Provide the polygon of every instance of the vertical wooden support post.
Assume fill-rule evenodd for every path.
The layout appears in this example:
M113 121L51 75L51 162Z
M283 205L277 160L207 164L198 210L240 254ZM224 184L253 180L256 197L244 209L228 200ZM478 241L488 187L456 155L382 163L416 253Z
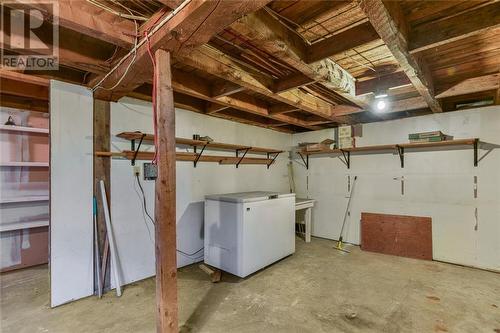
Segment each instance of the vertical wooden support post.
M108 195L108 202L110 202L110 169L111 161L109 157L99 157L94 155L93 165L94 175L94 195L97 200L97 218L100 261L102 264L105 246L106 230L106 225L103 212L103 206L99 184L99 180L104 180L106 187L106 191ZM94 99L93 118L93 145L94 153L97 151L110 151L110 102L96 99ZM110 274L107 274L103 282L105 290L110 288ZM108 273L109 271L109 259L106 265Z
M159 155L157 160L158 172L155 188L155 210L156 274L157 322L157 333L178 332L177 281L176 242L176 182L175 165L176 161L175 148L175 113L171 80L170 53L160 49L155 52L156 70L154 79L156 84L158 151Z

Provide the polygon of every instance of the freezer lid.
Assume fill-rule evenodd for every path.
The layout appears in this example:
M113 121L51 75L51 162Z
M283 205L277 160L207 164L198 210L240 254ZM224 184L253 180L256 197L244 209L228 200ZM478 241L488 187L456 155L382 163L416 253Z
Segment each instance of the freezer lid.
M224 194L206 195L204 199L210 200L230 202L252 202L261 201L279 198L291 197L295 197L295 193L281 193L277 192L257 191L252 192L248 192L234 193Z

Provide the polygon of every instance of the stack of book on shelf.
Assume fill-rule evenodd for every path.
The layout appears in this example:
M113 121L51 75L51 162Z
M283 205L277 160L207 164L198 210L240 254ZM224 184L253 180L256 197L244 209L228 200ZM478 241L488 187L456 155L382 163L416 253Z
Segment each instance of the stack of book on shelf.
M416 133L409 134L409 140L411 143L428 142L438 142L442 141L453 140L453 136L447 135L443 133L440 131L434 131L430 132L426 132Z

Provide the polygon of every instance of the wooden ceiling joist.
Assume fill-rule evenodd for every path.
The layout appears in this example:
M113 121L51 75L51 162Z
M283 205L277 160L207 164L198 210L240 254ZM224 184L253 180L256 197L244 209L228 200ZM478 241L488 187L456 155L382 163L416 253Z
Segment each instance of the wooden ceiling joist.
M495 74L487 75L468 79L458 82L452 85L447 89L436 96L438 98L443 98L462 95L480 92L484 91L488 91L500 89L500 72Z
M46 1L40 0L23 1L17 0L7 2L6 5L12 8L21 8L26 9L31 8L39 10L44 17L44 20L52 22L57 19L60 27L64 27L101 40L123 47L128 48L132 46L134 42L135 28L133 21L127 20L104 10L85 1L62 0L58 1L58 11L54 13L53 6ZM57 13L57 17L53 16Z
M428 66L415 56L410 54L408 48L408 26L398 1L370 0L361 0L360 6L381 38L385 43L411 82L427 103L430 109L434 112L442 112L442 108L440 104L434 96L434 90L432 78L429 71Z
M0 106L33 111L42 112L49 112L49 104L47 100L34 99L29 97L25 97L13 95L5 94L2 92L0 95Z
M404 72L397 72L379 78L356 82L356 95L362 95L370 93L374 93L378 91L384 91L392 88L411 84L411 82L408 78Z
M238 63L223 53L209 46L204 45L187 54L178 57L181 62L202 71L220 78L234 83L247 89L269 97L279 102L284 103L313 114L335 121L336 114L342 107L337 107L307 93L295 88L281 93L275 93L272 89L274 82L271 78L261 77L257 77L249 73Z
M213 84L211 90L211 96L214 98L223 97L221 96L226 96L246 90L245 89L245 88L227 81L220 81Z
M365 22L334 35L321 40L312 44L308 47L306 59L307 63L313 63L332 56L357 47L364 44L374 41L380 38L370 22Z
M47 101L49 100L49 90L47 86L34 85L26 82L20 81L4 78L0 76L0 85L2 93L17 96Z
M192 0L183 7L183 2L178 12L172 15L168 21L149 37L149 41L138 47L136 53L129 54L128 59L123 62L103 80L98 82L104 87L116 87L112 92L105 89L96 90L100 98L116 100L131 91L151 77L152 71L151 59L149 57L149 51L154 52L159 48L171 51L175 54L189 53L192 49L209 41L213 35L243 15L256 10L267 4L271 0L243 1L233 1L221 3L220 1ZM133 64L129 66L132 60Z
M269 112L269 107L267 103L255 97L242 92L216 97L212 97L212 87L201 79L191 74L175 69L173 71L172 88L177 92L181 93L210 102L207 107L206 113L211 114L218 113L226 109L230 108L257 115L266 118L288 123L308 129L318 129L307 122L296 118L280 114L273 114Z
M500 26L500 3L496 2L481 4L478 1L479 7L461 13L446 19L434 21L430 23L420 25L415 28L410 30L409 39L409 53L416 53L433 48L494 29Z
M247 15L231 25L231 28L241 35L255 43L269 54L284 62L288 65L302 73L311 80L320 82L331 89L337 92L347 94L353 94L354 88L354 80L352 76L339 66L329 59L322 60L309 64L306 63L308 46L303 38L286 26L265 10L260 11ZM297 86L303 85L298 81Z

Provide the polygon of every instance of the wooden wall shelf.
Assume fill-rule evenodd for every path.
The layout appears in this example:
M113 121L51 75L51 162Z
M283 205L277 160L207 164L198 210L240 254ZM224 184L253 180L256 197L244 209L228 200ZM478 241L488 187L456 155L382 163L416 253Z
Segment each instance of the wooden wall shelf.
M399 144L381 145L366 146L340 149L327 149L319 151L308 152L303 149L297 153L303 161L307 169L309 166L309 156L320 157L342 157L341 159L348 168L350 168L350 155L388 154L399 155L400 159L401 167L404 168L404 154L407 152L422 152L439 151L462 150L472 149L474 152L474 166L477 166L480 159L478 152L479 149L490 151L500 147L499 145L488 143L481 141L477 138L472 138L468 139L461 139L436 142L403 143Z
M176 161L193 161L195 168L198 162L216 162L220 164L231 164L237 167L241 164L256 164L269 166L273 164L278 155L284 151L275 149L249 146L216 142L212 142L201 140L196 140L184 138L176 138L176 146L193 148L194 152L176 152ZM154 139L154 135L140 132L123 132L116 135L119 137L131 141L131 150L120 152L121 156L131 160L133 165L136 159L144 160L153 158L153 152L143 152L139 151L141 144L146 143L151 144ZM204 150L234 151L235 157L227 156L203 155ZM247 154L265 154L268 158L247 157ZM106 154L106 152L99 152L102 154ZM136 141L139 142L136 148ZM113 156L118 156L115 152Z
M198 162L215 162L224 165L234 165L238 164L255 165L272 165L274 159L263 158L243 157L245 158L238 157L214 155L203 155L198 157ZM130 160L134 159L135 151L127 150L120 152L95 152L96 156L107 157L118 157ZM176 152L176 161L185 161L194 162L197 158L199 154L191 152ZM147 152L141 151L135 156L136 160L153 160L154 152Z

